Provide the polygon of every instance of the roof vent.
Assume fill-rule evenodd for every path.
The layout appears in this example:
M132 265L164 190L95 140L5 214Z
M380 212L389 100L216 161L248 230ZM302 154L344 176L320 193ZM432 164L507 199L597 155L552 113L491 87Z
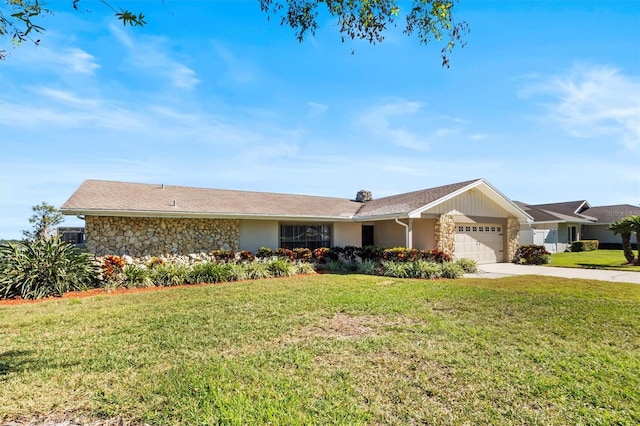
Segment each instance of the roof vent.
M372 194L371 191L365 190L359 190L356 196L356 201L359 202L363 202L361 203L367 202L373 200Z

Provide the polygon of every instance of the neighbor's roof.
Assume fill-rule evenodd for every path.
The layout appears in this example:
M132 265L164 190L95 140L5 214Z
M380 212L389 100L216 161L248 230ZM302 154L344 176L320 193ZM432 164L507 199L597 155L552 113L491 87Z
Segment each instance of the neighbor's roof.
M640 215L640 207L628 204L620 204L622 205L599 206L590 208L584 212L586 214L597 219L598 223L608 224L622 219L628 216L635 216Z
M597 220L589 214L590 211L588 202L585 200L580 200L576 201L530 205L516 201L515 203L531 216L532 216L535 222L574 222L591 223Z

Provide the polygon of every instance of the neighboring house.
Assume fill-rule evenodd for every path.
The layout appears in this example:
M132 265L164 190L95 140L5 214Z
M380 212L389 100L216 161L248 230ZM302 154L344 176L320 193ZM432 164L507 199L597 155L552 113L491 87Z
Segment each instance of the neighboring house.
M458 258L465 257L484 263L511 261L518 247L520 225L533 220L523 210L483 179L478 179L372 200L369 191L360 191L355 200L339 198L199 188L92 180L86 180L61 208L62 214L81 216L85 221L87 250L97 255L115 254L136 256L206 252L215 249L256 251L261 247L278 248L352 246L410 247L422 249L440 249Z
M566 251L574 241L583 240L598 240L601 247L619 246L622 239L607 228L611 223L630 215L640 215L640 207L629 205L618 205L593 207L586 200L532 205L519 202L514 202L533 218L533 222L522 227L520 235L520 244L529 244L544 245L547 250L552 253Z
M60 240L71 243L78 247L85 247L85 227L57 227L56 230L56 235L60 236Z

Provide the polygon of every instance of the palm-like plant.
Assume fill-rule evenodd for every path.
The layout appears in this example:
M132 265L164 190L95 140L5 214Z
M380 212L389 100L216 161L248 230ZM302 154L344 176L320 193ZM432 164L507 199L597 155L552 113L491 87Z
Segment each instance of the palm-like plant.
M622 246L625 257L628 263L634 263L636 260L631 243L631 234L636 232L636 240L640 232L640 216L629 216L619 221L614 222L608 227L616 234L622 235ZM639 246L639 258L640 256L640 244Z

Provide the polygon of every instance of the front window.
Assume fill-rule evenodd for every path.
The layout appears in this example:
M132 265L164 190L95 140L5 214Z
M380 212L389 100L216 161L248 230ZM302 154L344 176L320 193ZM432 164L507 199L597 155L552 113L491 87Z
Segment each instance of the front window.
M331 225L280 225L280 247L289 249L300 248L308 248L312 250L321 247L331 247Z

